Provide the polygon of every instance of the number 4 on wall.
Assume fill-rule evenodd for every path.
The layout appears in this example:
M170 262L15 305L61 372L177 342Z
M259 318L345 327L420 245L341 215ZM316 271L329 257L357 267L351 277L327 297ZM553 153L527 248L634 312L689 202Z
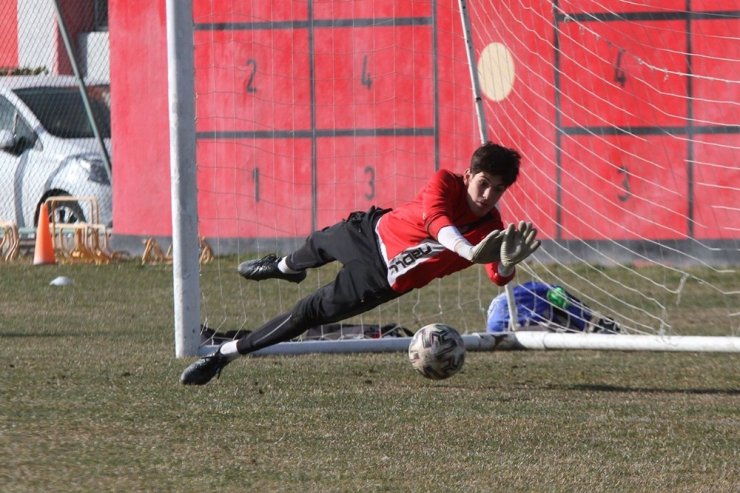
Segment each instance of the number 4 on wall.
M621 87L625 87L627 76L625 71L622 65L623 59L623 55L625 51L623 48L620 48L617 54L617 57L614 66L614 81L618 83Z
M619 174L623 175L622 186L624 193L622 193L617 196L620 202L625 202L631 197L632 193L630 187L630 183L629 179L630 173L626 166L623 165L619 167L618 172Z

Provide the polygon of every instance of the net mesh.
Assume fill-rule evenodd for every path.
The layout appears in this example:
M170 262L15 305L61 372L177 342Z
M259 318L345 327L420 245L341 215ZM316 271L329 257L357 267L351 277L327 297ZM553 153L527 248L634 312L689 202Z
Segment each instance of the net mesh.
M522 176L499 205L505 222L533 221L545 243L535 257L520 268L516 283L534 280L561 285L594 311L614 318L625 333L737 335L739 329L738 242L740 226L740 169L737 165L738 127L739 15L730 2L611 1L480 1L466 2L487 139L519 149L524 157ZM200 231L218 252L234 252L202 267L204 322L216 330L249 329L290 308L299 297L332 280L338 266L322 267L298 286L278 281L246 282L234 272L238 262L273 252L285 254L309 233L371 206L392 207L409 200L438 168L463 171L480 139L458 1L378 1L194 2L197 132ZM488 305L500 292L476 266L348 322L356 324L419 326L442 321L466 332L485 331Z

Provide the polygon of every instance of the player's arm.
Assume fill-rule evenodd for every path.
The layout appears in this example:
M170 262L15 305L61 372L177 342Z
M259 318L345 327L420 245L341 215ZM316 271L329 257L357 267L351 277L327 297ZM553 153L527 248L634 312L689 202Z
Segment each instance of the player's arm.
M429 235L434 238L438 238L439 231L444 227L453 225L451 218L451 212L455 205L454 203L461 193L460 186L455 177L449 172L445 170L439 170L430 180L424 188L421 193L422 218L424 227Z
M486 271L489 278L492 282L498 286L503 286L510 282L515 276L516 272L515 270L509 274L505 276L500 273L499 268L500 262L493 262L485 265Z
M451 222L450 212L455 206L464 190L460 189L460 184L453 174L444 170L440 170L427 185L422 193L422 204L425 227L430 235L442 244L447 249L453 251L467 260L476 263L487 263L494 262L499 260L501 242L503 238L503 232L497 230L490 233L478 244L472 245Z
M472 245L459 231L454 225L449 225L440 229L437 238L440 243L448 249L453 251L462 257L474 263L479 263L488 264L492 262L498 262L500 258L501 245L504 237L504 232L499 230L495 230L490 233L476 245Z

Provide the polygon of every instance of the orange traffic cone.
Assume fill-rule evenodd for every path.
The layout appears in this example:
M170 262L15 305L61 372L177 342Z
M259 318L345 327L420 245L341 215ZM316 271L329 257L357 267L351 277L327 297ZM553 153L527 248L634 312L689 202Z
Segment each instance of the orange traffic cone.
M40 208L37 228L34 258L34 265L55 264L56 260L50 230L48 207L44 201Z

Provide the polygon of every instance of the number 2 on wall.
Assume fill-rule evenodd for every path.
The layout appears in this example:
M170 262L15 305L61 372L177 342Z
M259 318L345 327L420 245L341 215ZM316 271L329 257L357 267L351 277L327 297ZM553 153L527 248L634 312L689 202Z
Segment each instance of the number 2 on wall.
M246 63L247 67L252 70L250 71L246 86L246 92L251 93L256 93L257 90L254 84L257 70L257 62L253 59L248 59Z

